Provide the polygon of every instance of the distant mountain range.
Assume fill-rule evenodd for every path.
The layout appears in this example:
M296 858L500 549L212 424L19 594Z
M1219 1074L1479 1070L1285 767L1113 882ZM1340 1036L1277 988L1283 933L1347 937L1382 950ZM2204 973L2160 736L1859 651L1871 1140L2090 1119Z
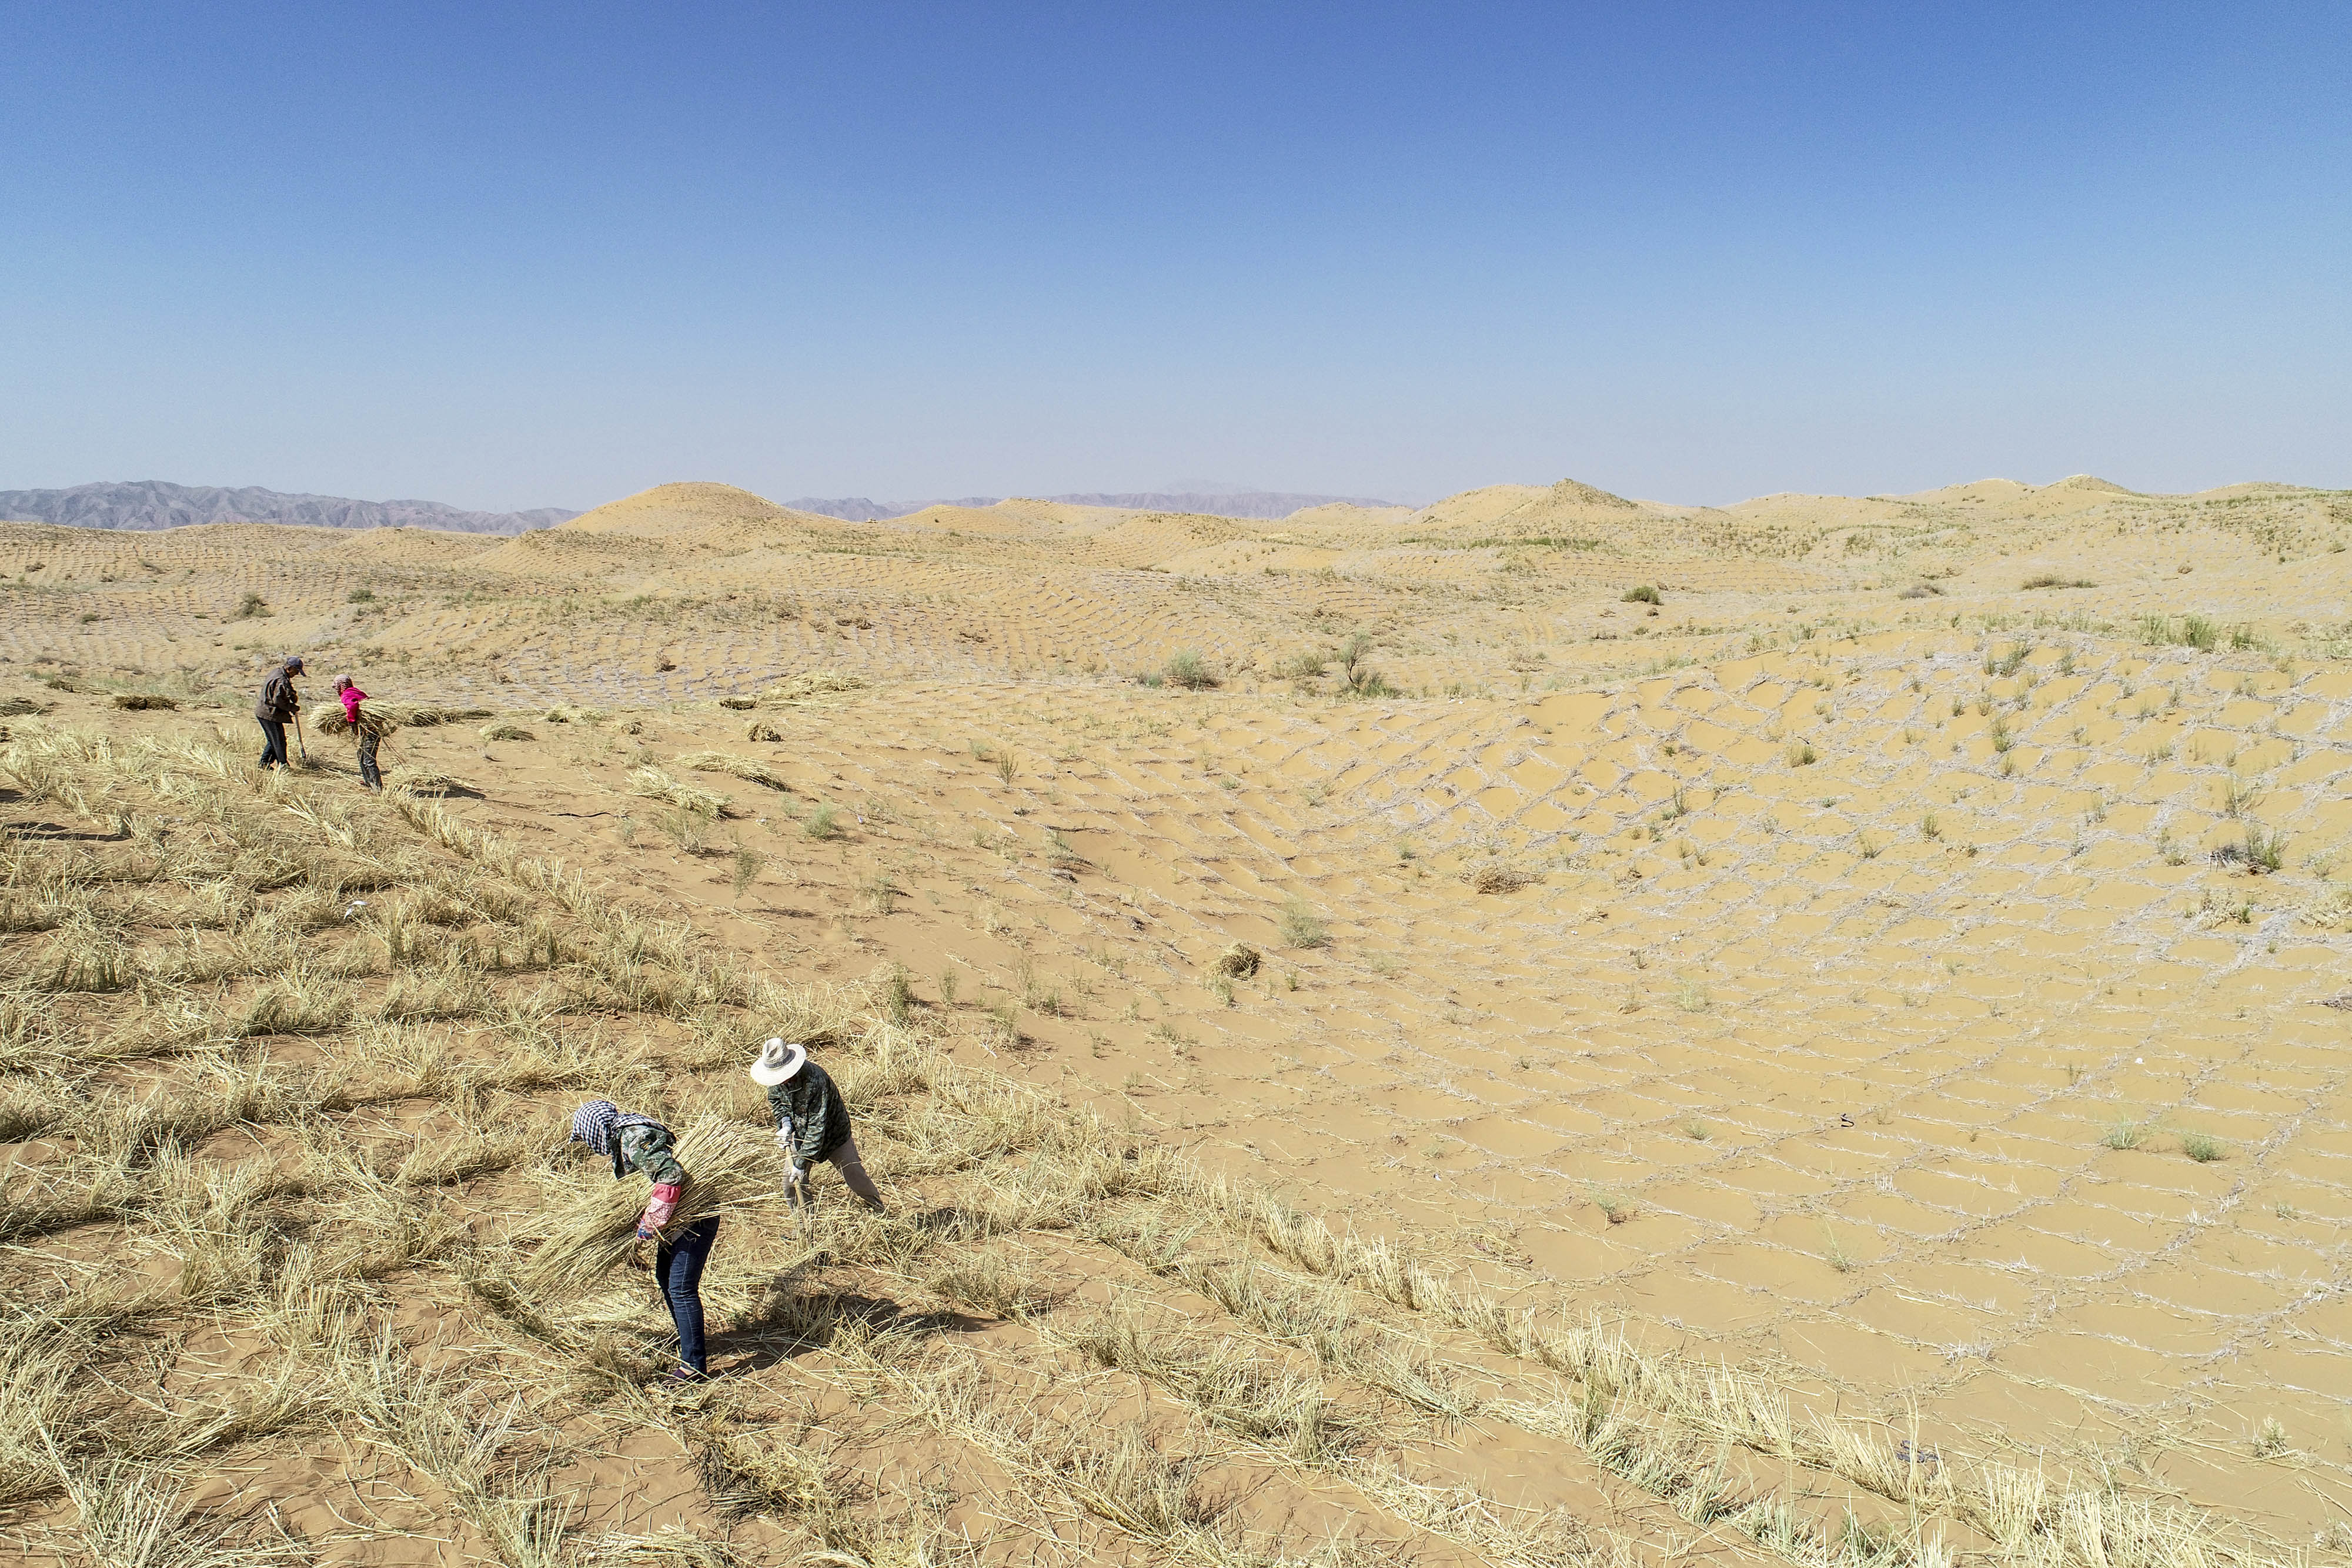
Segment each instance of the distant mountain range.
M109 529L148 530L226 522L273 523L350 529L404 527L490 534L512 534L555 526L581 514L553 507L517 512L470 511L426 500L373 501L243 487L194 486L152 481L92 483L63 489L0 491L0 518ZM1337 502L1373 508L1399 504L1364 497L1244 490L1065 494L1034 498L1070 505L1276 519L1300 509ZM794 509L855 522L905 517L931 506L988 507L1003 497L970 497L911 502L877 502L865 497L794 499L782 504Z
M1280 518L1303 508L1339 502L1367 507L1386 507L1399 503L1365 497L1252 491L1223 492L1110 493L1066 494L1028 498L1072 505L1257 518ZM908 515L932 506L982 507L994 505L1004 497L975 497L954 499L911 502L877 502L863 497L834 498L803 497L781 503L793 509L854 521L880 520Z
M64 489L0 491L0 518L124 530L149 530L221 522L276 523L351 529L404 527L481 533L513 534L562 523L580 514L566 508L541 508L519 512L474 512L435 502L404 499L377 502L323 496L279 493L258 487L188 486L159 481L92 483Z

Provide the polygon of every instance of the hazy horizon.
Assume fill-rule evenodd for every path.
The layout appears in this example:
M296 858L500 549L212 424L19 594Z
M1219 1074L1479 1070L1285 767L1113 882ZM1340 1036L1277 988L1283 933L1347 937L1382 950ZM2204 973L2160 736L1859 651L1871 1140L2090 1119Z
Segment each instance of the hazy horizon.
M1621 494L1698 504L1786 491L1898 494L1994 475L2042 481L2083 471L2163 493L2260 479L2351 486L2352 324L2341 304L2352 146L2345 15L2326 6L1905 10L1687 5L1594 15L1537 7L821 10L575 8L554 28L536 9L488 6L24 12L0 68L14 106L0 180L13 219L0 479L41 489L125 474L325 495L426 498L472 509L583 508L675 478L719 478L770 496L907 497L1130 491L1139 473L1256 474L1282 491L1428 499L1485 484L1576 478Z
M973 499L1053 498L1082 495L1300 496L1350 496L1422 509L1463 491L1434 495L1370 497L1361 491L1312 490L1288 486L1214 481L1055 488L1035 486L992 491L967 489L929 496L879 495L870 488L850 488L825 495L807 488L766 490L739 485L779 504L812 499L835 501L865 500L880 507L908 508ZM2351 487L2312 484L2291 476L2254 475L2180 490L2165 490L2131 483L2127 478L2080 469L2037 478L2011 474L1979 474L1905 487L1761 491L1720 500L1696 501L1677 495L1612 491L1628 498L1673 506L1727 506L1787 493L1856 497L1912 495L1986 481L2009 481L2038 488L2074 476L2096 477L2144 495L2183 495L2252 483L2281 483L2297 487L2330 490ZM310 496L374 503L425 502L478 511L526 512L551 507L583 512L667 483L739 483L704 474L667 479L578 506L552 501L488 507L440 495L362 496L341 491L295 488L269 484L218 484L159 478L84 480L76 485L0 485L0 494L30 490L68 490L89 486L165 483L200 489L260 489L290 496ZM1583 476L1563 475L1547 478L1496 478L1463 487L1466 490L1507 485L1545 487L1565 479L1593 483Z

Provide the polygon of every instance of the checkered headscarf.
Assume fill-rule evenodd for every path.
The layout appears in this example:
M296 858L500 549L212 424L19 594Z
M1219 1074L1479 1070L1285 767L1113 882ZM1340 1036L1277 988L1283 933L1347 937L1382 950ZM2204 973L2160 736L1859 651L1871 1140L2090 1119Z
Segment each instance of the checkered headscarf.
M593 1100L583 1103L574 1112L568 1141L585 1142L593 1151L613 1159L618 1175L620 1160L617 1134L622 1128L634 1125L659 1125L654 1119L640 1114L620 1112L613 1103L604 1100Z
M593 1100L583 1103L575 1111L568 1141L584 1142L597 1154L609 1154L619 1123L619 1112L612 1102L602 1100Z

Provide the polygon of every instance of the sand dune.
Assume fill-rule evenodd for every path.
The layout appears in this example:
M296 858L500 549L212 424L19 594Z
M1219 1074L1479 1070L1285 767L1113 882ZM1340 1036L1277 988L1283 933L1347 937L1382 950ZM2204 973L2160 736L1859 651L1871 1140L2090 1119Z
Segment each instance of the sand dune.
M1490 486L1412 512L1326 506L1270 521L1015 501L848 524L713 484L664 486L520 538L222 527L139 536L0 526L10 875L0 1054L14 1179L9 1288L128 1403L52 1411L86 1468L62 1472L0 1422L0 1494L29 1542L69 1531L110 1432L203 1508L268 1500L322 1562L520 1561L498 1531L551 1514L578 1561L939 1560L1034 1561L1303 1561L1330 1533L1430 1562L1887 1563L2199 1564L2342 1561L2352 1500L2352 1097L2345 1069L2352 877L2352 496L2273 485L2158 497L2082 476L2039 487L1990 479L1900 497L1769 497L1717 509L1631 501L1578 484ZM731 1232L711 1264L724 1383L689 1399L641 1389L664 1354L660 1315L624 1289L554 1315L516 1295L499 1249L527 1247L541 1145L591 1086L742 1115L736 1057L772 1028L819 1028L910 1218L894 1230L827 1211L818 1253L783 1222ZM342 743L311 733L312 772L265 785L243 766L257 669L287 647L386 696L497 716L400 731L388 759L435 794L361 798ZM207 1437L194 1416L320 1371L424 1391L457 1437L290 1398ZM190 1261L231 1188L282 1238L238 1296ZM297 963L339 1007L304 1022L265 1010ZM647 767L718 789L715 816L643 793ZM447 1458L506 1418L488 1491ZM359 1257L329 1242L357 1216L400 1248ZM1214 967L1235 941L1264 955L1245 977ZM398 1367L352 1349L389 1325Z

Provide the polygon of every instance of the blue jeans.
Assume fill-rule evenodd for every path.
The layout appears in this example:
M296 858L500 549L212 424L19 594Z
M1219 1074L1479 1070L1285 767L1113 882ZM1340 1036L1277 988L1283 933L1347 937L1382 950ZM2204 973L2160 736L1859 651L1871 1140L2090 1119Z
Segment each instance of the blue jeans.
M258 719L264 737L264 747L258 765L265 769L274 765L283 768L289 766L285 722L268 719Z
M658 1241L654 1270L672 1314L680 1344L679 1364L698 1374L707 1374L704 1312L698 1288L719 1227L719 1217L713 1215Z

